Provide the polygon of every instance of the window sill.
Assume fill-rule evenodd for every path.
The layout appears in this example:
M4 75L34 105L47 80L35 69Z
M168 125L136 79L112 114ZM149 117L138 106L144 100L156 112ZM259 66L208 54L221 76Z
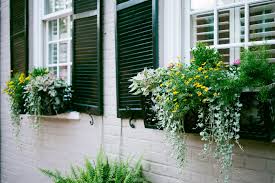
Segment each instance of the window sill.
M44 115L40 116L40 118L45 119L50 119L65 120L80 120L80 113L78 112L72 111L74 112L70 112L54 115ZM21 116L20 114L21 119L28 118L33 118L36 116L27 114L22 114Z

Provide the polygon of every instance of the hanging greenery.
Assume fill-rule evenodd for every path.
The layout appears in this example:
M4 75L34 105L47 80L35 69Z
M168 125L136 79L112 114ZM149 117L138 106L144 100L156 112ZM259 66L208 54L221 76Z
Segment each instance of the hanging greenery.
M39 127L39 117L42 115L52 115L56 114L61 113L67 110L69 106L71 97L71 89L64 80L56 78L53 73L50 73L47 69L43 68L34 68L27 78L23 73L17 74L7 82L7 86L4 90L5 93L9 95L11 107L11 116L15 129L15 133L17 137L20 131L20 114L27 114L34 115L34 127Z
M136 76L131 79L130 91L135 95L141 94L145 96L151 95L153 103L152 109L156 112L156 117L159 122L159 126L164 129L170 143L173 147L175 157L182 168L186 162L186 154L185 127L189 122L186 117L192 113L198 115L193 118L197 118L196 127L200 132L201 139L204 143L202 153L203 157L212 157L216 159L221 171L221 175L225 183L229 181L229 172L232 165L232 155L234 144L238 144L241 147L239 143L240 119L240 113L242 105L239 100L240 94L243 87L248 87L248 85L244 85L246 82L244 70L249 66L242 66L240 67L224 65L218 52L214 48L210 48L200 42L192 52L194 58L191 63L190 67L179 62L174 64L170 64L167 68L149 69L145 69ZM262 60L257 60L263 65L269 65L266 57L262 57ZM246 54L262 54L259 52L252 52L248 50L242 56L242 58L247 58ZM267 76L272 79L266 82L262 82L262 85L269 84L273 78L273 74ZM244 61L244 64L250 64ZM258 79L257 83L261 83Z

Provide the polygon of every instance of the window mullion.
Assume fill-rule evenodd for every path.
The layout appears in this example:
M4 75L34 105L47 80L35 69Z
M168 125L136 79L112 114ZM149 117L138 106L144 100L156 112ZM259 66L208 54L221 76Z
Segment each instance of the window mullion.
M46 53L44 59L45 57L45 62L44 62L47 68L48 68L49 62L49 23L50 22L46 21L46 33L45 37L46 43L45 45L46 49Z
M214 13L214 46L217 46L218 44L218 30L219 32L218 27L218 15L217 4L217 0L215 0Z
M191 21L191 14L190 16L191 8L191 0L186 0L188 1L183 1L185 2L184 7L184 12L183 10L184 16L184 24L183 24L185 27L183 29L185 33L184 38L184 44L186 49L185 50L184 54L185 60L183 61L187 64L190 64L190 54L192 45L190 36L191 34L191 28L192 30Z
M232 8L230 9L229 24L229 32L230 36L229 34L230 44L231 44L236 42L235 37L236 32L237 28L236 29L237 25L236 26L237 21L240 19L235 19L235 14L236 13L234 8ZM229 48L230 50L230 57L229 57L230 64L231 66L236 58L235 57L235 48ZM235 21L235 20L236 20L236 24Z
M71 56L72 56L71 53L71 40L68 40L67 45L68 43L67 48L67 65L68 63L67 68L67 81L70 85L71 81ZM71 20L71 18L72 17L68 16L68 20L67 20L68 22L67 27L67 31L68 37L71 37L71 31L70 27L71 23L70 24Z
M245 28L245 48L248 48L249 36L249 5L247 0L245 2L245 26L244 24Z
M60 50L59 52L60 44L60 40L59 42L58 40L57 47L57 78L60 78L60 72L59 74L60 70L59 72L60 68L59 69L60 60L59 62L60 56ZM57 19L57 39L59 40L60 38L60 26L59 28L60 25L60 21L59 23L60 19Z

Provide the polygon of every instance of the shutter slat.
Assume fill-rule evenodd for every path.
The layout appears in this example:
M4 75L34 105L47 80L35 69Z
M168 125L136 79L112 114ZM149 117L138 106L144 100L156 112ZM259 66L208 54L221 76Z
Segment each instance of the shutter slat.
M76 0L72 1L74 2L74 12L75 14L79 13L88 12L86 11L96 10L97 8L97 0Z
M74 20L73 33L73 76L72 80L73 96L73 103L76 109L82 112L90 113L96 115L102 115L103 111L103 99L102 95L103 91L102 80L102 71L101 48L101 44L100 39L101 35L100 28L101 30L100 23L100 11L97 11L96 15L80 18ZM97 4L101 1L93 0L74 0L74 10L75 14L80 13L97 10Z

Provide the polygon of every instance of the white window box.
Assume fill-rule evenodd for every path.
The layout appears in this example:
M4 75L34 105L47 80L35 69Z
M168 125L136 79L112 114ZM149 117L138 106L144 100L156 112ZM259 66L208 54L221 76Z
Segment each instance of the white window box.
M50 119L65 120L80 120L80 113L78 112L72 111L74 112L70 112L54 115L43 115L39 116L40 118L45 119ZM36 116L27 114L22 114L21 117L21 119L28 118L33 118Z

